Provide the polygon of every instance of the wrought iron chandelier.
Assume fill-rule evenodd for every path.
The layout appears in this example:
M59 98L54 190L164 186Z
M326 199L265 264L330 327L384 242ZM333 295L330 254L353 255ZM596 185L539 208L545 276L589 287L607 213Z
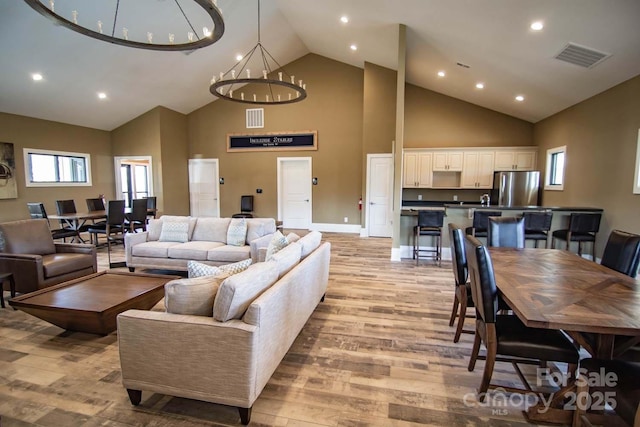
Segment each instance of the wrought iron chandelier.
M95 2L78 1L60 0L58 9L54 0L23 0L32 8L55 23L87 36L114 44L130 47L162 51L190 51L213 44L221 38L225 29L223 17L214 0L188 0L181 3L177 0L162 2L154 1L151 5L139 0L108 2L104 2L97 7ZM155 18L159 14L172 17L175 13L180 19L172 19L171 28L158 28L159 19L151 19L144 25L135 20L141 16L149 16ZM201 24L202 30L200 34L194 27L196 21ZM154 25L153 27L141 28L145 25ZM64 6L69 9L57 11ZM95 15L103 13L104 17Z
M261 43L260 30L260 0L258 0L258 33L257 44L230 69L226 72L220 72L219 76L214 75L211 81L210 92L214 95L224 99L241 103L270 105L277 104L287 104L301 101L307 97L306 84L301 80L296 81L294 76L288 74ZM245 88L245 85L257 85L252 87ZM253 69L253 78L252 73L250 65Z

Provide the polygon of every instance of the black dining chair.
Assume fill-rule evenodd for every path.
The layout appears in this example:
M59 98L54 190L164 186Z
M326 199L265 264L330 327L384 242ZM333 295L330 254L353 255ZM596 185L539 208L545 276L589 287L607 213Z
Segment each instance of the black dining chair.
M146 231L147 219L147 199L134 199L132 202L132 210L130 214L126 215L125 225L126 230L132 232L136 232L136 230Z
M444 219L444 210L420 210L418 213L418 222L413 231L414 237L413 254L413 258L416 259L416 264L418 264L420 258L432 258L441 266L442 236L442 230ZM435 245L434 249L425 249L420 247L420 236L429 236L433 238Z
M124 242L125 222L125 200L109 200L107 207L107 221L103 224L99 224L91 225L88 230L89 233L95 236L94 240L96 245L98 244L98 235L105 235L110 260L110 247L113 242Z
M525 211L523 215L525 222L525 240L532 240L537 249L540 241L544 241L546 249L548 246L548 233L551 227L553 215L552 211Z
M640 363L627 362L618 360L604 360L588 358L580 361L581 368L584 378L577 382L577 388L575 394L578 398L574 413L572 426L577 427L597 425L624 425L618 422L618 418L629 426L640 426ZM606 411L605 404L609 404L616 414ZM604 372L606 378L601 377ZM596 383L592 387L589 383ZM593 381L594 377L599 381Z
M484 401L488 389L495 386L490 384L496 360L511 362L517 374L525 386L524 390L510 388L511 391L530 392L531 389L517 364L533 364L538 365L543 362L551 361L567 363L571 371L578 366L579 353L571 341L559 330L533 328L525 326L515 315L498 314L499 308L498 291L494 275L493 266L488 250L476 237L466 235L465 248L471 286L471 291L476 311L476 333L468 368L472 372L479 357L480 344L485 343L486 351L484 372L478 392L480 401Z
M87 198L86 200L87 208L89 212L100 211L104 211L105 209L104 200L101 198Z
M477 237L487 237L488 229L488 218L492 216L498 217L502 215L502 211L480 210L474 210L472 226L465 229L465 234Z
M147 202L147 217L156 218L157 210L157 200L156 196L150 196L145 198Z
M640 260L640 235L634 234L619 230L613 230L610 234L601 259L601 264L631 277L636 277Z
M463 329L468 307L474 307L470 289L470 284L468 280L468 270L464 244L464 237L463 230L455 224L448 223L451 253L452 257L452 266L454 275L455 291L453 306L449 323L449 327L453 325L457 316L458 320L453 342L456 343L459 341L461 333L469 333L473 334L474 330L465 330Z
M254 200L253 195L242 195L241 198L241 202L240 213L233 214L231 218L253 218L253 212L254 208L253 204Z
M525 238L524 217L501 217L491 216L488 220L487 246L492 247L500 247L521 248L525 248Z
M578 255L582 256L582 244L585 242L591 242L591 250L592 258L595 262L596 235L599 230L602 213L571 213L570 215L568 228L553 231L552 236L552 248L555 248L556 243L556 239L566 241L566 250L570 250L570 242L578 242Z
M54 240L59 239L63 239L63 242L66 242L66 238L73 238L78 237L78 232L74 229L68 226L57 229L51 229L49 220L43 203L39 203L27 203L28 208L31 219L46 219L51 231L52 236Z

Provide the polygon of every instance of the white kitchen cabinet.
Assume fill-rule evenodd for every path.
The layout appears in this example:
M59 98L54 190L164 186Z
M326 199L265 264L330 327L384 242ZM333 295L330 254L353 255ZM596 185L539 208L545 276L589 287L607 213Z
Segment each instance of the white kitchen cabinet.
M469 151L464 153L461 183L461 188L491 189L493 185L493 179L495 156L494 151Z
M403 188L432 188L432 162L433 156L431 152L409 151L404 151L403 178Z
M533 149L534 150L497 150L495 153L495 164L494 171L527 171L536 170L537 150Z
M434 151L433 156L433 171L459 172L462 171L463 163L463 151Z

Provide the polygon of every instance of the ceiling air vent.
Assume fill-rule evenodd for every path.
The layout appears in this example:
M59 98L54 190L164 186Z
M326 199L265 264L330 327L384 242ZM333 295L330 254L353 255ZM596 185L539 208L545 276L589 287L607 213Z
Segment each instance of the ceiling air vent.
M255 109L246 109L246 128L264 128L264 108L257 108Z
M586 68L591 68L612 55L607 53L598 51L593 49L572 43L568 43L555 57L557 59Z

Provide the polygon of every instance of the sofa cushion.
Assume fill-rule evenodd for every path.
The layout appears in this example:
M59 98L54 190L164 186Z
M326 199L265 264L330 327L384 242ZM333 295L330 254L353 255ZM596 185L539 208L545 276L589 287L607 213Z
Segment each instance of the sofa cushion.
M226 241L227 245L238 246L244 246L246 238L247 230L247 223L245 218L232 218L228 227Z
M205 241L227 243L227 232L231 218L198 218L197 222L195 226L191 240L196 241Z
M168 250L172 247L180 244L181 243L173 242L147 241L149 242L142 243L132 246L131 250L132 256L155 258L168 258Z
M289 244L289 245L272 256L270 262L274 262L277 264L278 272L278 277L281 278L287 273L296 265L300 262L301 257L302 245L296 242Z
M208 251L217 247L225 245L223 243L217 242L194 241L190 241L177 245L173 246L168 249L168 257L177 259L200 260L202 261L207 260Z
M252 264L248 269L238 274L229 277L224 280L219 289L214 302L213 317L217 320L223 322L232 319L240 319L254 299L256 298L277 281L278 276L277 263L268 262Z
M189 218L182 218L168 219L164 218L162 222L162 229L160 234L159 241L164 242L179 242L183 243L189 240Z
M193 278L207 276L213 276L223 274L229 275L236 274L245 270L251 265L252 261L250 258L239 262L218 266L213 266L195 261L188 261L187 264L188 277Z
M215 248L209 250L207 254L207 260L211 261L222 262L235 262L244 260L250 257L250 246L236 246L224 245L219 247Z
M93 268L93 256L87 254L73 253L57 253L57 254L42 255L43 270L45 279L62 275L89 268Z
M302 246L302 251L301 258L303 259L316 249L320 245L322 236L320 232L316 231L312 231L298 240L298 241Z
M159 240L162 229L162 221L159 219L149 219L148 225L147 226L148 236L147 240L150 241L157 241Z
M247 231L246 240L247 244L256 239L266 235L274 233L276 230L276 226L274 218L248 218L247 221Z
M219 287L222 282L227 277L226 273L221 275L172 280L165 284L165 302L166 311L170 313L177 314L207 316L211 317L213 313L214 300Z
M286 237L278 230L274 234L267 248L265 260L270 261L274 254L275 254L286 247L289 243Z

